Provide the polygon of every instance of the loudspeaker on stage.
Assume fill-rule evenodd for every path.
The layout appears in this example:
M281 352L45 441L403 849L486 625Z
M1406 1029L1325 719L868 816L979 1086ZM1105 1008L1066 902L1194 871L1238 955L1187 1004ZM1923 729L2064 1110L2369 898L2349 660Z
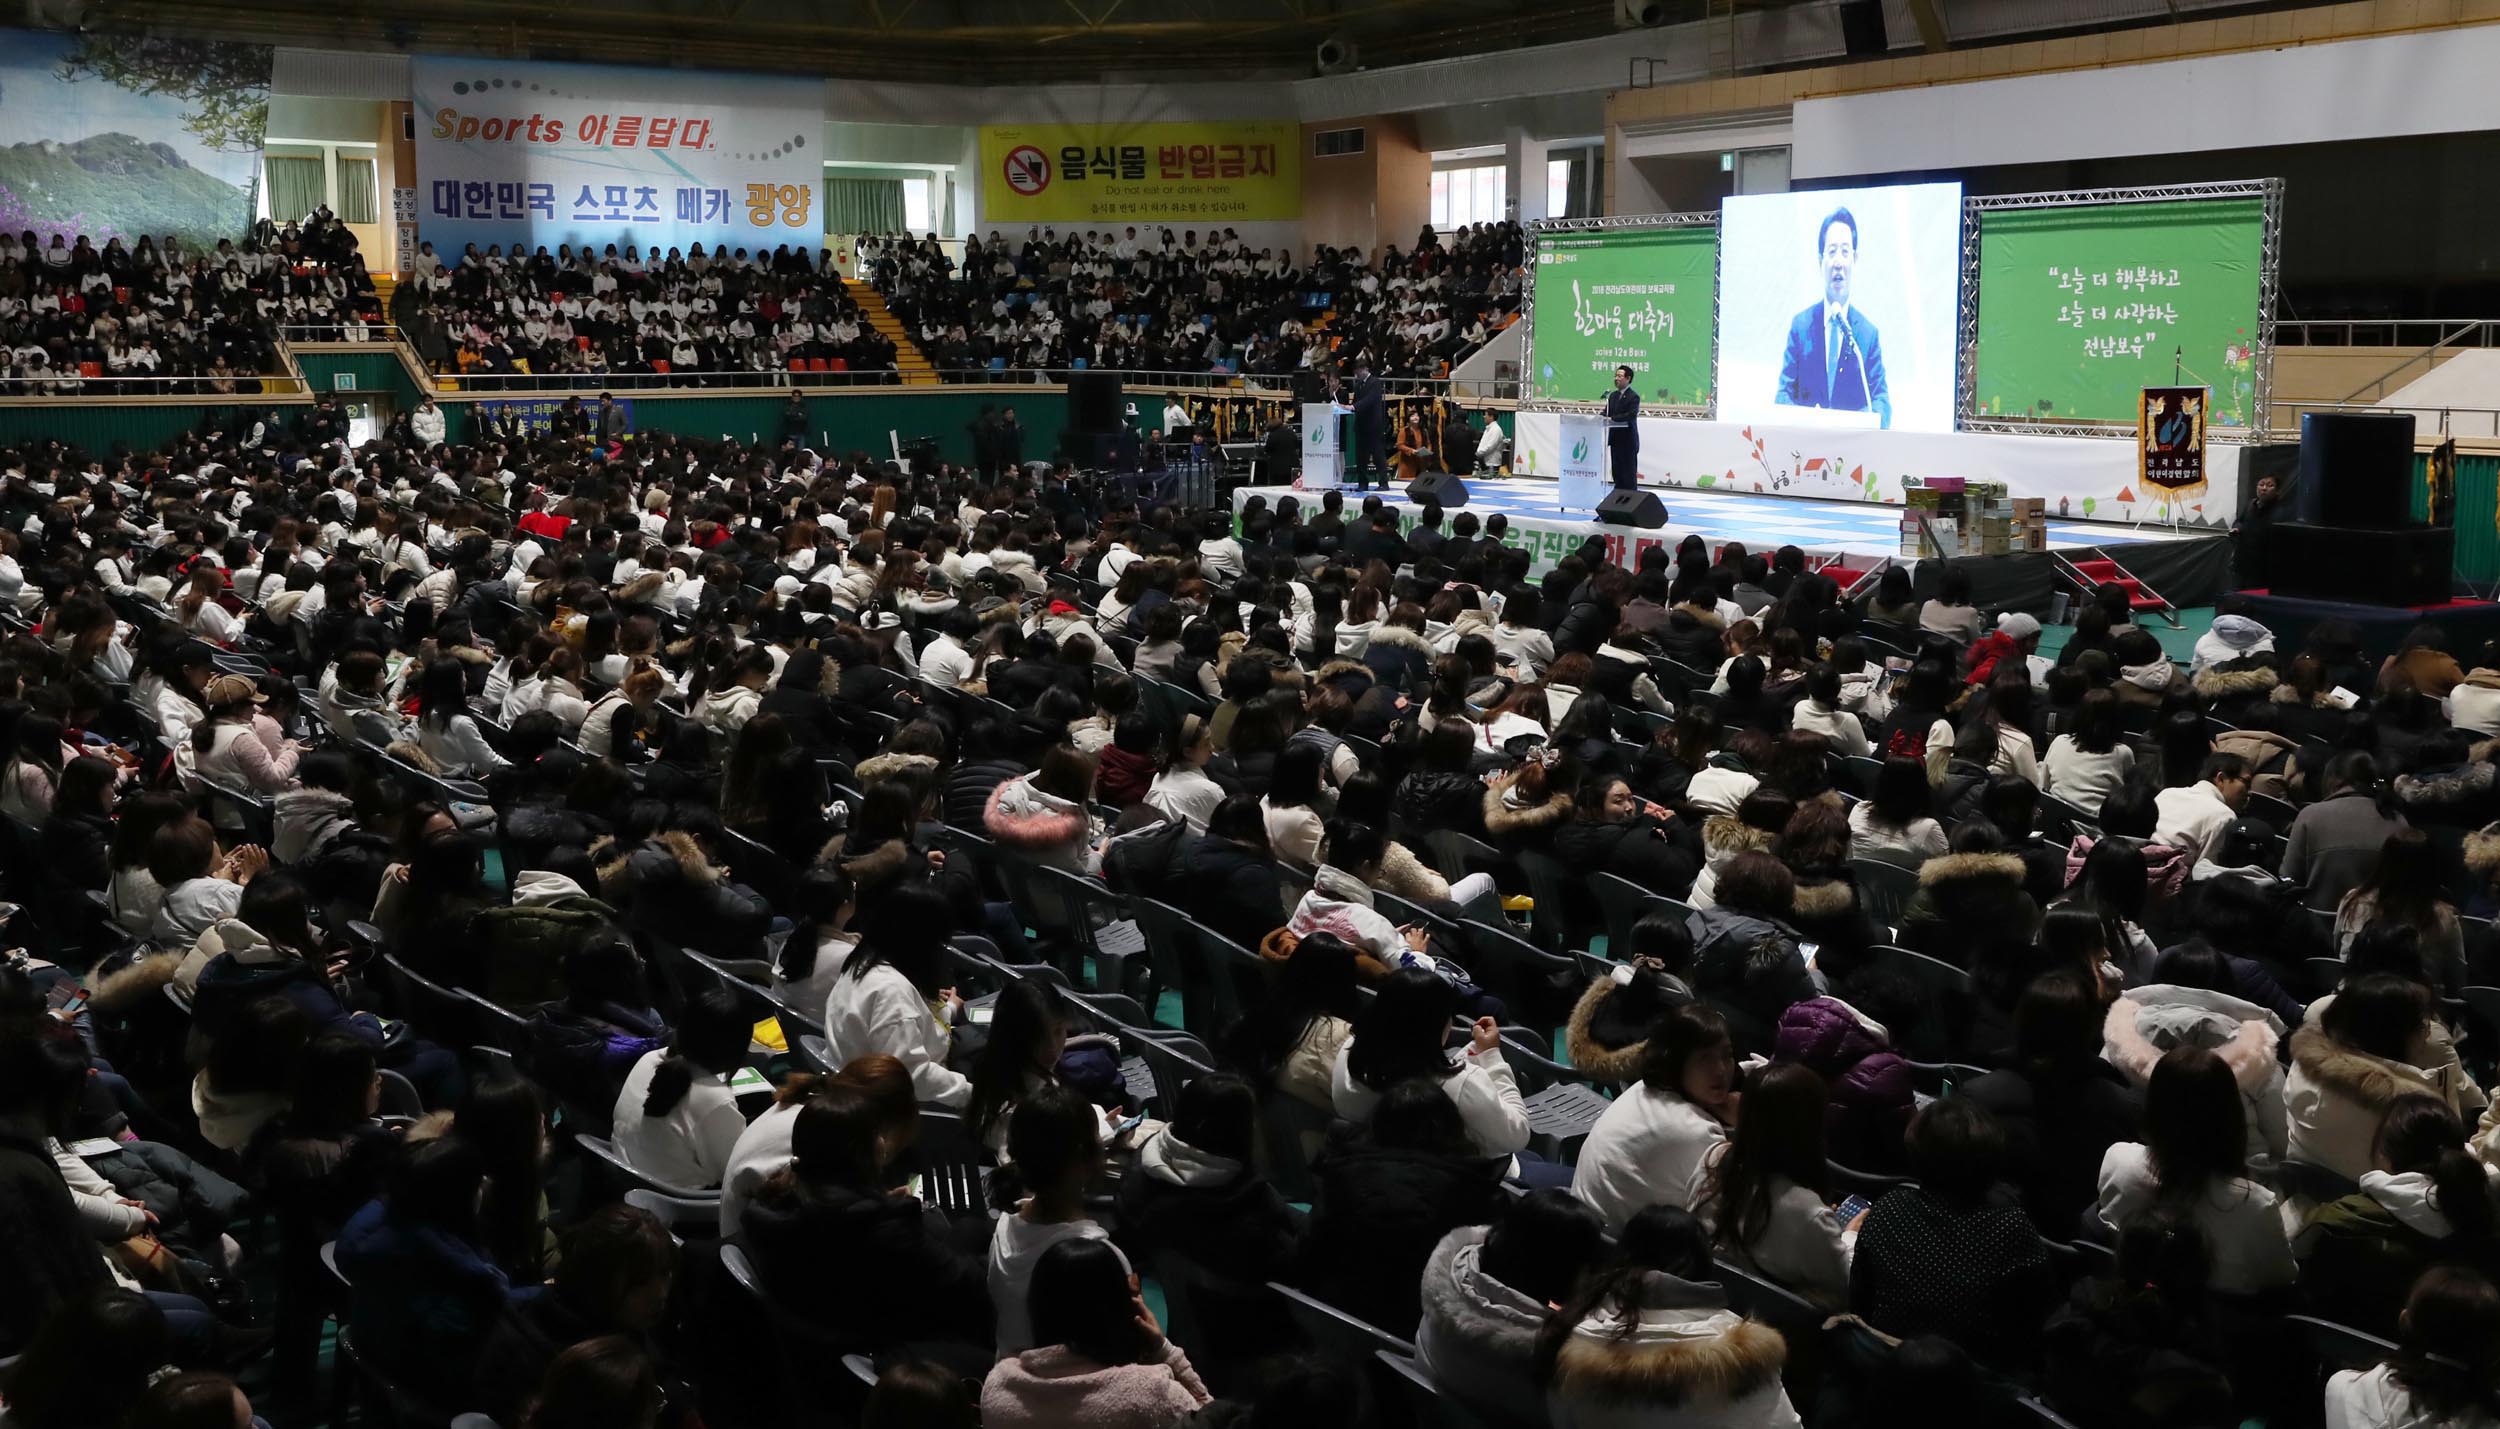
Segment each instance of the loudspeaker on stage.
M1604 523L1645 528L1664 527L1670 515L1654 492L1638 489L1610 491L1597 506L1596 520Z

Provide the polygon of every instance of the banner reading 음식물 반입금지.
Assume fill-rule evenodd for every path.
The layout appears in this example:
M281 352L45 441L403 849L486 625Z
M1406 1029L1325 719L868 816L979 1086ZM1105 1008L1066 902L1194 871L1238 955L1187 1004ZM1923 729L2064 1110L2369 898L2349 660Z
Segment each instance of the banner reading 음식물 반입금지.
M1019 224L1221 224L1296 220L1301 215L1300 125L1293 121L983 126L980 130L982 223L1002 227Z
M421 236L449 263L470 243L637 247L648 252L701 244L768 252L778 244L822 245L823 120L821 82L737 74L420 56L410 62L417 123Z
M1717 232L1710 224L1538 232L1532 244L1531 396L1544 400L1596 402L1606 397L1616 365L1633 367L1633 384L1645 402L1705 407L1711 400L1717 270Z
M2212 391L2205 415L2213 426L2245 427L2254 417L2256 343L2260 331L2265 199L2245 197L1979 211L1979 281L1971 401L1974 416L2133 423L2145 387L2200 382Z

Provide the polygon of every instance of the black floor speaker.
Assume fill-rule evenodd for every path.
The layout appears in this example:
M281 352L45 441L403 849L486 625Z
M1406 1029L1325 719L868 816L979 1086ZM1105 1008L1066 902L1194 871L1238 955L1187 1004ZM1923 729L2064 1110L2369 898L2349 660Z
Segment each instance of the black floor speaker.
M1669 513L1660 500L1653 492L1637 489L1626 490L1618 489L1611 492L1602 499L1597 509L1597 520L1609 524L1648 528L1663 527L1667 522Z
M2383 606L2419 606L2446 603L2451 597L2454 529L2418 524L2396 527L2337 527L2284 521L2273 526L2268 550L2269 588L2272 594Z
M1411 504L1436 503L1446 509L1466 506L1470 498L1467 486L1459 476L1447 471L1427 471L1409 484L1405 491L1406 500Z

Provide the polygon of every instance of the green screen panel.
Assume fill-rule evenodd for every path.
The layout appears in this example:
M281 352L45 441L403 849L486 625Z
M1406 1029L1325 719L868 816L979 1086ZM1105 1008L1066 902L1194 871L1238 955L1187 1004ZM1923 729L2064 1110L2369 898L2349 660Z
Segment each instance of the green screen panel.
M1978 320L1972 397L1974 415L2065 421L2134 421L2141 387L2200 383L2213 389L2212 422L2245 427L2253 414L2265 200L2251 197L2037 209L1980 209Z
M1644 401L1699 406L1711 402L1718 236L1714 225L1539 233L1534 239L1532 359L1528 396L1541 400L1598 401L1611 389L1613 367L1629 363Z

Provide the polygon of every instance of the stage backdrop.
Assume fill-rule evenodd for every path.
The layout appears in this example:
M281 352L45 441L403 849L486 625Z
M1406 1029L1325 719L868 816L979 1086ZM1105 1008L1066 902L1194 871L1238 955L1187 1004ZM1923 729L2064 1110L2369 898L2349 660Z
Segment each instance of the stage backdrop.
M1234 224L1297 220L1300 216L1300 125L1292 120L1187 123L983 126L980 130L981 179L980 218L985 226L1008 227L1023 224Z
M1611 388L1614 366L1629 364L1642 400L1706 408L1711 402L1718 240L1714 223L1670 226L1541 229L1532 235L1532 304L1528 351L1529 395L1534 400L1599 402Z
M465 244L627 246L661 250L699 243L768 251L777 244L821 245L822 83L739 74L417 56L410 63L417 124L421 235L452 263Z
M203 247L244 234L252 220L266 116L272 50L258 45L93 34L76 36L0 29L0 228L14 236L31 229L47 247L53 235L89 235L100 250L106 239L177 236Z
M2265 200L2252 197L2033 209L1979 209L1978 317L1972 400L1975 416L2133 423L2141 390L2146 386L2205 385L2213 391L2208 421L2214 426L2245 427L2253 414Z
M2133 437L2058 437L1980 432L1944 433L1782 427L1646 416L1640 420L1639 474L1643 482L1713 490L1901 503L1904 477L1956 477L2005 481L2013 496L2045 499L2048 515L2105 521L2168 520L2172 512L2162 493L2139 490ZM2238 507L2240 445L2214 445L2207 450L2208 488L2188 498L2177 514L2186 525L2225 527ZM1560 413L1522 411L1514 438L1514 470L1529 475L1556 475L1561 457Z

